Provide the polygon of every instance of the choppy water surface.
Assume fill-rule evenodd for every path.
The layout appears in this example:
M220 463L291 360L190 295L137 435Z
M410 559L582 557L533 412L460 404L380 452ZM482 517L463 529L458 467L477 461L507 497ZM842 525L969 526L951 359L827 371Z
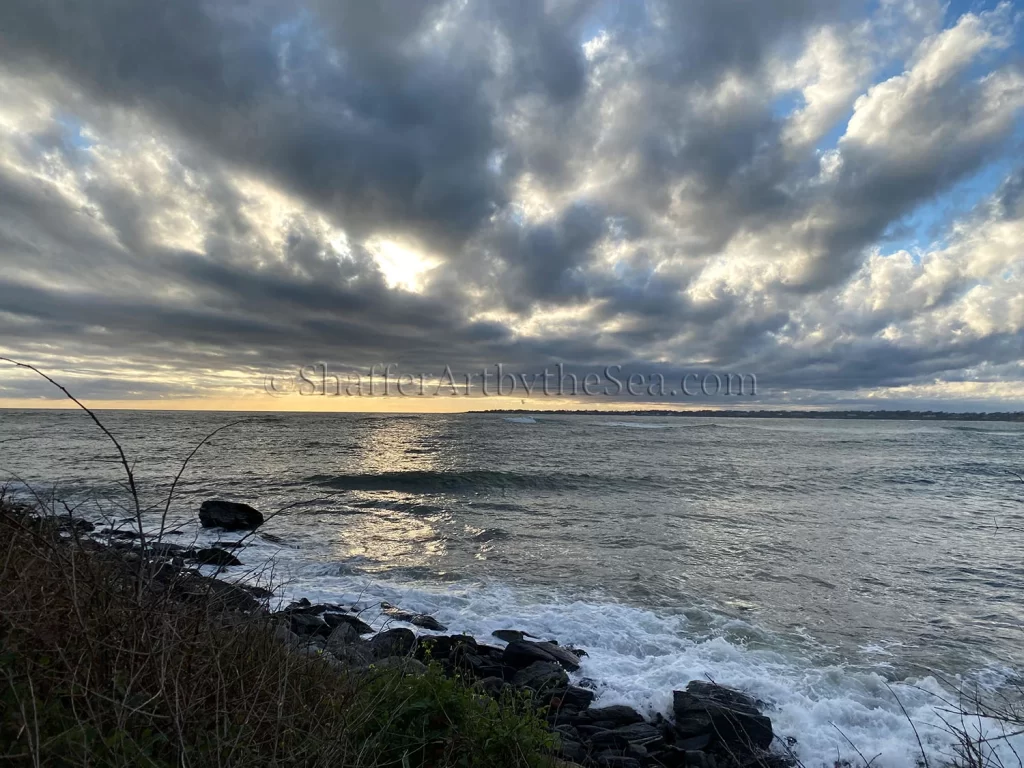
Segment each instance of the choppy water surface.
M837 727L869 757L881 751L886 765L912 765L917 742L885 683L892 683L936 755L947 747L934 697L966 680L997 688L1021 682L1016 672L1024 668L1024 486L1011 473L1024 467L1024 425L994 423L723 420L619 416L506 418L496 415L261 415L118 412L102 414L134 460L147 500L161 499L182 459L208 431L241 417L247 420L217 435L198 455L179 485L171 522L185 531L178 540L217 538L193 528L199 502L215 496L247 501L266 513L295 504L265 526L280 542L259 539L241 555L247 567L272 560L285 594L334 599L382 599L434 614L451 628L485 635L495 628L513 626L581 645L592 652L581 673L602 682L601 701L667 710L672 687L703 676L750 690L773 704L777 730L795 735L804 762L831 765L837 754L855 756ZM117 516L119 467L109 445L81 412L0 411L0 463L4 474Z

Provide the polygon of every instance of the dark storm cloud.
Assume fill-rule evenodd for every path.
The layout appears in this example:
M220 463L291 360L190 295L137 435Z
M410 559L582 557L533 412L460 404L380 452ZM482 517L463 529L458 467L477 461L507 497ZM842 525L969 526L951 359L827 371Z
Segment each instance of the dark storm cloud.
M141 370L254 371L336 359L357 367L385 361L432 368L504 362L530 370L560 361L579 366L658 364L675 373L699 366L753 370L778 389L833 391L957 380L982 365L1009 377L1022 322L998 254L979 261L971 234L956 234L954 255L908 262L883 280L888 264L869 260L872 246L901 219L1002 155L1016 124L1024 74L1012 65L979 60L980 51L999 51L1012 24L1007 7L983 13L935 38L927 0L911 8L898 3L733 0L625 3L573 0L485 0L466 4L401 0L378 2L313 0L297 9L268 2L10 0L0 5L1 82L24 83L57 117L39 119L29 97L16 117L29 127L0 137L0 333L3 349L35 359L116 357ZM816 147L833 125L799 145L790 138L794 114L840 81L813 70L780 87L821 30L831 30L838 48L825 54L862 62L863 88L838 98L842 139ZM981 206L964 220L979 234L1020 223L1019 182L1000 192L1001 209ZM411 291L402 260L385 269L380 241L428 254L433 261ZM250 179L287 198L294 210L271 225L264 209ZM997 299L972 290L982 284L1011 303L991 324L984 317ZM881 68L901 73L873 82Z

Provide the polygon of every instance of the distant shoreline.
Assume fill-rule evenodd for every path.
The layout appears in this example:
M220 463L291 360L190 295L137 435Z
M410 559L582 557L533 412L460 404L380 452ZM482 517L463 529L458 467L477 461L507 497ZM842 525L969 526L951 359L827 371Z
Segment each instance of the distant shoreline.
M467 412L475 414L538 415L631 416L730 418L849 420L953 421L970 422L1007 422L1024 423L1024 412L967 412L963 413L924 411L802 411L698 410L572 410L492 409Z

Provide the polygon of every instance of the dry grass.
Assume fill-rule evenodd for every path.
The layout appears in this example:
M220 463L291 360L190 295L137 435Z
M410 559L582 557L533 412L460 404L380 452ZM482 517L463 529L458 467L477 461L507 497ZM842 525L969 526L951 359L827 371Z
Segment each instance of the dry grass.
M549 734L523 701L494 702L436 671L418 679L390 672L346 670L330 660L289 651L274 639L270 620L263 610L243 611L216 592L196 593L196 576L154 560L130 557L59 530L54 518L40 519L29 511L0 501L0 702L0 761L17 765L90 766L527 766L548 765Z

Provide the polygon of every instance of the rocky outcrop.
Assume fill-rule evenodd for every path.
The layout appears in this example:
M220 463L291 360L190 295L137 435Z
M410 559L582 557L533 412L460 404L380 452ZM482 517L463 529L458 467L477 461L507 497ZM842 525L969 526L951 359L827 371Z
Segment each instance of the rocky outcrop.
M206 500L200 505L199 517L202 527L218 527L228 530L252 530L263 524L264 518L260 512L247 504L222 500Z
M651 719L626 704L593 707L596 691L570 682L569 672L580 668L577 652L551 641L532 642L515 629L502 633L511 640L505 648L486 645L467 635L417 635L405 628L388 628L365 641L350 611L343 606L315 606L306 601L291 605L284 613L291 621L286 637L312 655L327 654L333 664L364 670L394 669L408 675L424 674L428 664L437 664L446 674L464 676L481 694L500 698L511 689L529 695L546 716L556 741L562 766L607 766L649 768L784 768L793 764L787 757L768 751L774 738L770 719L761 712L763 704L745 693L709 682L693 681L682 691L674 692L673 718L656 715ZM333 627L325 620L333 616Z

